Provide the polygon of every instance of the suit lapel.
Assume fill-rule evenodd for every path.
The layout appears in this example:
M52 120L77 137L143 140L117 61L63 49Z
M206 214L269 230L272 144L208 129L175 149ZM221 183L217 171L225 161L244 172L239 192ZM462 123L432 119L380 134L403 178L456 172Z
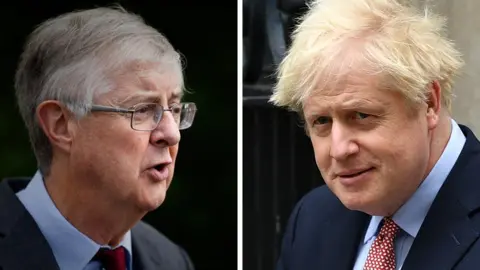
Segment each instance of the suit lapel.
M324 269L328 269L349 270L353 269L359 246L362 240L369 221L369 216L363 213L357 212L352 212L351 214L331 224L328 228L333 228L332 233L327 233L326 243L330 243L330 248L329 255L326 259L327 265L331 265L332 267L321 268ZM339 239L336 242L335 239Z
M3 180L0 184L0 262L0 268L21 270L25 269L37 269L40 265L43 269L50 270L57 270L59 269L51 249L36 223L17 198L14 192L9 185L9 181ZM21 182L14 181L13 185L17 185ZM20 184L27 186L25 181Z
M453 269L470 247L479 237L480 229L478 225L472 222L471 215L480 208L480 182L477 180L479 172L478 164L480 164L480 144L474 136L472 132L464 127L461 127L468 139L460 156L433 203L417 236L413 243L402 269L402 270L425 269Z
M317 231L318 235L312 237L314 244L320 246L314 247L308 251L312 257L308 260L315 263L309 264L312 270L324 269L347 270L353 269L359 246L363 238L369 220L369 216L363 213L354 211L347 210L343 205L337 205L343 209L331 212L333 213L340 213L334 215L321 226L322 230L317 229L312 231Z
M478 238L478 228L475 228L468 218L465 209L451 198L445 197L439 199L438 203L434 203L434 207L426 217L425 221L415 239L407 257L402 270L425 269L452 269L456 263L468 249L473 242ZM446 203L450 200L450 204Z
M334 232L340 236L338 242L335 242L333 238L328 240L327 243L331 243L331 253L327 261L331 260L333 268L324 268L327 269L339 269L351 270L354 266L360 244L363 240L370 217L364 213L356 212L352 212L352 214L340 221L342 223L335 223L330 227L334 228ZM341 224L341 227L336 225Z
M156 250L156 247L149 247L146 243L142 243L139 238L137 231L135 226L132 230L132 254L133 270L162 270L160 260L156 255L155 257L151 249Z

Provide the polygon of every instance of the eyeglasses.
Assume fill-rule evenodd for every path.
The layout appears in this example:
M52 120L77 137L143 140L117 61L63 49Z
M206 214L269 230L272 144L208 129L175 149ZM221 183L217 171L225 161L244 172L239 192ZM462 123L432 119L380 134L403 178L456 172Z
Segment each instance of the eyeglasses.
M156 129L165 111L170 111L172 114L180 130L183 130L191 127L197 110L196 104L189 102L171 105L169 108L165 108L158 104L154 103L143 103L135 105L130 109L126 109L107 106L99 105L92 105L90 111L93 112L106 112L127 113L131 113L131 128L140 131L151 131Z

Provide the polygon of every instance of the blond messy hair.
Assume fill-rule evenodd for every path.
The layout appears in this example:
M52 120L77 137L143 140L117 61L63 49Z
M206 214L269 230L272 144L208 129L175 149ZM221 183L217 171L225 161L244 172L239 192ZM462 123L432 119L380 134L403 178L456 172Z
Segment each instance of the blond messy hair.
M464 64L460 52L455 49L453 42L448 39L445 31L446 19L430 12L426 7L423 13L410 5L393 0L315 0L293 33L292 45L277 70L278 81L269 101L276 105L289 108L294 111L301 112L304 101L314 90L325 90L349 74L351 69L360 74L367 74L361 72L368 72L372 75L379 74L384 82L382 87L399 91L411 102L426 101L428 85L437 80L442 90L442 104L451 109L453 79Z

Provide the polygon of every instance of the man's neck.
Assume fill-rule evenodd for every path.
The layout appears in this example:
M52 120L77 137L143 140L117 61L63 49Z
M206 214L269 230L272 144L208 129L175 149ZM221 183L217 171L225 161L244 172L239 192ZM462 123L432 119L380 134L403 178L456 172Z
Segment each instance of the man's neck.
M438 128L432 131L432 139L430 145L431 152L424 178L425 179L430 172L438 161L443 153L447 145L452 133L452 128L451 119L449 115L445 112L440 115L441 119L439 123Z
M53 165L51 172L45 179L45 184L47 191L55 205L60 212L74 227L94 241L101 245L117 246L122 240L124 236L145 214L132 207L113 200L102 192L101 187L94 187L72 175L70 175L63 170L56 170Z

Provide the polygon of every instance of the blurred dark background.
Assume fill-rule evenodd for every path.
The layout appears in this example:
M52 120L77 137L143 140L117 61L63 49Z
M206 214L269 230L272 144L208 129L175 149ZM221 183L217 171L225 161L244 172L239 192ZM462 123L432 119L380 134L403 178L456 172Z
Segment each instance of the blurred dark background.
M254 270L274 270L276 264L286 223L295 205L302 196L315 187L325 184L315 164L314 156L311 144L297 115L284 109L274 107L268 103L275 80L275 71L290 44L290 36L297 19L305 12L306 4L305 0L243 0L243 141L243 269Z
M13 85L14 72L25 39L35 26L48 18L77 9L91 8L119 3L125 8L140 15L151 25L167 36L171 43L186 57L186 84L192 93L186 96L186 100L196 102L199 110L193 126L183 132L175 176L164 204L157 210L147 215L144 219L187 250L198 270L217 269L237 269L237 263L237 68L237 1L221 1L212 6L200 1L143 1L139 0L123 1L78 0L63 1L45 0L18 0L5 2L1 5L0 28L1 35L0 50L1 54L0 129L0 179L15 176L32 176L36 170L36 161L30 146L27 133L16 107Z

